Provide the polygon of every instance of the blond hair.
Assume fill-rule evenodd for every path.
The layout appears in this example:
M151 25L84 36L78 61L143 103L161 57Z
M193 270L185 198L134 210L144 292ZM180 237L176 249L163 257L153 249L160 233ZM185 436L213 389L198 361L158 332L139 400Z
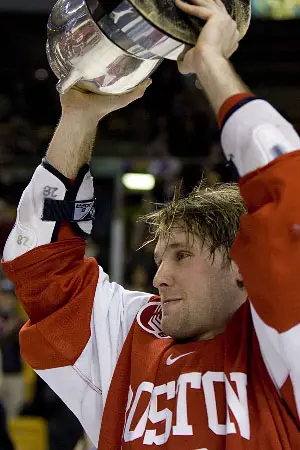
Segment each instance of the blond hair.
M175 227L180 230L186 232L188 237L198 236L202 242L209 250L211 257L214 258L216 250L221 251L225 265L231 261L230 254L230 249L237 234L239 227L240 217L247 212L246 207L240 193L238 184L234 183L218 183L212 186L208 186L202 181L199 185L195 187L191 193L185 197L180 196L180 186L175 189L173 200L166 204L157 204L157 209L153 212L145 215L138 219L147 223L150 228L150 238L142 245L144 246L151 242L156 241L160 236L169 237Z

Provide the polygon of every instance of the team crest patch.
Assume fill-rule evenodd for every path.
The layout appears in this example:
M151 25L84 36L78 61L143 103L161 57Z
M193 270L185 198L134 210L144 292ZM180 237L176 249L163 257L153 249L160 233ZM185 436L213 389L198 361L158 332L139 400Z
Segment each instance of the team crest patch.
M154 335L159 338L171 338L165 335L161 329L162 307L160 302L149 302L141 308L137 316L137 321L140 326L147 332Z

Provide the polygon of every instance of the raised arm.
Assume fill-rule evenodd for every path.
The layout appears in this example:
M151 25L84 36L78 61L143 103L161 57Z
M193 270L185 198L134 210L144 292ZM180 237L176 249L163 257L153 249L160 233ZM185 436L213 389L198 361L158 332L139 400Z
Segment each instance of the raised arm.
M94 197L93 180L88 167L98 120L109 112L122 107L144 94L145 84L133 92L122 96L102 96L71 91L62 97L62 117L43 162L36 170L19 203L16 222L5 246L3 268L8 278L15 284L17 297L21 300L30 319L20 333L21 352L23 357L65 402L78 418L93 442L97 444L101 417L111 379L118 356L137 312L147 301L150 295L127 291L116 283L112 283L94 259L85 257L85 238L91 231L92 226Z
M75 178L83 165L89 162L92 152L98 122L109 113L127 106L129 104L138 98L142 97L147 87L151 84L151 80L147 80L133 91L127 94L119 95L97 95L90 93L83 93L73 88L61 97L62 113L61 119L48 150L46 156L48 162L67 178Z
M240 231L233 246L231 254L239 266L250 298L253 321L266 367L281 397L291 413L298 422L300 418L300 290L299 277L300 255L300 208L299 204L300 180L300 138L290 124L267 102L252 95L235 72L227 58L237 48L238 38L235 25L219 0L193 0L193 6L177 0L177 5L185 11L207 20L196 47L190 51L179 65L180 70L185 73L191 72L195 73L219 119L223 149L226 157L234 163L241 177L240 183L241 193L248 208L248 214L241 218Z
M196 86L201 87L206 95L217 117L221 107L228 98L236 94L250 95L250 91L237 74L229 61L230 56L237 50L239 43L239 34L236 23L227 12L223 3L219 0L193 0L192 4L180 0L176 0L176 5L185 12L200 18L206 21L195 47L187 52L182 60L178 61L178 69L183 74L195 73L197 78Z

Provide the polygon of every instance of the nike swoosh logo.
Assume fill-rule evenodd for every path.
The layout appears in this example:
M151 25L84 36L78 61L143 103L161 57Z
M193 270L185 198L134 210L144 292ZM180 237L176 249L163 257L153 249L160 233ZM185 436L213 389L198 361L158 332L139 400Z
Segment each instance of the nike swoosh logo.
M190 352L185 354L184 354L177 356L179 357L172 358L172 354L167 358L166 363L168 366L173 364L178 360L181 358L194 353L196 352Z

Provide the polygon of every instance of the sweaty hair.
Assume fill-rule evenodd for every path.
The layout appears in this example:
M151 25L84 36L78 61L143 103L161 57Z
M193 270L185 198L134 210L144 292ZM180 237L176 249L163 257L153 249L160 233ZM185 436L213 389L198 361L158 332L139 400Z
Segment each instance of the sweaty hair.
M175 189L173 200L166 204L157 204L157 209L153 212L143 216L139 219L145 222L150 226L150 236L143 246L149 243L157 240L159 236L170 237L174 227L178 230L186 232L188 238L198 236L204 247L208 248L211 257L214 258L216 250L220 250L223 256L224 264L230 263L230 249L232 245L239 228L240 217L247 212L244 202L240 194L238 184L234 183L219 183L212 186L206 186L205 182L201 182L190 194L185 197L180 196L180 188Z

